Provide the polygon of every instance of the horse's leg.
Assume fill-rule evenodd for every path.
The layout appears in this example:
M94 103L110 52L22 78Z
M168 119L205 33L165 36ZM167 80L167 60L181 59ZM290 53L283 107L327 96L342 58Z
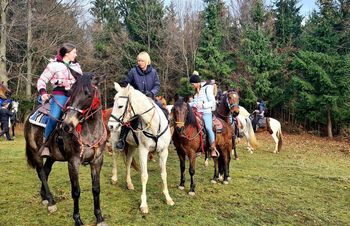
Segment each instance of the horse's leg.
M48 192L46 192L45 186L43 182L42 183L41 189L40 193L42 198L42 203L45 205L53 206L55 203L55 202L51 193L48 188ZM44 170L47 186L48 184L48 180L50 173L52 169L52 166L54 162L51 158L47 158L42 169ZM39 175L39 172L38 173Z
M112 172L112 176L111 178L112 184L116 184L118 179L117 174L117 154L116 152L112 150L112 157L113 165Z
M196 158L196 150L191 149L189 153L188 152L189 164L189 172L191 179L191 183L190 188L189 195L194 196L195 194L195 188L196 186L194 176L195 176Z
M276 131L273 131L272 136L273 139L275 143L275 148L273 152L273 153L277 153L278 151L278 143L279 139L278 139Z
M131 179L131 165L133 158L133 154L135 150L136 149L128 145L128 149L126 157L126 179L127 189L130 190L134 190L134 186Z
M235 160L238 160L238 156L236 148L236 141L235 143L236 136L234 136L236 135L232 136L232 147L234 155Z
M103 155L101 155L101 156L90 164L91 171L92 185L92 190L94 202L94 212L96 219L97 226L98 225L104 225L104 219L103 219L100 207L100 173L103 162Z
M42 183L41 189L40 193L42 198L42 202L45 206L47 203L48 207L48 211L51 213L55 212L57 209L55 202L49 188L48 183L48 178L53 162L48 159L45 163L45 165L37 166L36 169L38 176Z
M172 206L174 203L172 199L169 194L167 183L167 177L166 166L168 155L168 149L167 147L159 152L159 161L161 174L161 178L163 182L163 193L165 197L166 201L167 204ZM146 185L147 181L146 181L145 186L146 188ZM147 166L146 168L146 173L147 171ZM146 189L145 187L145 191L146 193ZM148 174L147 177L148 179Z
M230 178L229 171L230 160L231 158L230 153L228 148L223 149L225 150L225 154L223 156L224 172L224 178L223 182L224 184L228 184L229 178Z
M70 159L72 160L68 162L68 167L71 184L71 193L74 203L73 220L74 218L75 224L76 225L84 225L80 217L79 207L80 189L79 182L79 178L78 171L80 158L75 158L74 159Z
M148 208L146 192L146 187L148 179L147 163L148 155L148 150L144 147L139 146L139 157L141 173L142 192L141 197L141 202L140 209L142 213L148 213ZM162 158L160 158L160 163L162 160Z
M213 158L214 164L214 175L211 181L211 183L217 183L219 170L218 168L219 162L218 163L218 158Z
M12 125L12 129L11 127L12 131L12 138L15 138L15 127L16 123L14 122Z
M181 176L180 181L180 185L177 187L181 190L184 190L185 186L185 165L186 155L182 152L177 151L178 157L179 157L180 165L180 174Z

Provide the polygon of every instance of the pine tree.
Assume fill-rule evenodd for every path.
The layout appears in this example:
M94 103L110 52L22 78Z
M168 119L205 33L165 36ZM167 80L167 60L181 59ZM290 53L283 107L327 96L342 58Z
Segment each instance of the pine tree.
M233 60L233 58L227 50L226 52L223 43L223 28L222 24L223 16L228 16L225 12L225 6L223 0L205 0L206 7L202 13L203 20L202 25L201 37L196 59L196 70L198 70L200 75L207 79L216 79L218 83L222 85L229 84L231 79L231 74L235 66Z

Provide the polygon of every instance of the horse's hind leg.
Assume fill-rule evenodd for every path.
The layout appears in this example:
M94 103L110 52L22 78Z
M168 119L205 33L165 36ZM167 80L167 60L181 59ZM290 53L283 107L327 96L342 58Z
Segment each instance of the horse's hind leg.
M161 177L163 182L163 194L164 194L166 199L166 203L169 205L174 205L174 203L172 199L169 194L167 183L167 177L166 166L168 155L168 149L166 148L162 150L159 155L159 161L161 173Z
M43 166L36 167L36 169L38 176L42 183L41 189L40 193L42 198L42 202L44 205L48 205L48 211L51 213L55 212L57 209L55 202L49 188L48 183L48 178L52 168L54 161L48 158Z
M278 151L278 144L279 138L278 140L277 134L275 131L272 135L272 137L275 143L275 148L273 152L273 153L277 153Z
M100 207L100 174L101 168L103 161L103 155L101 155L97 160L90 164L91 172L92 184L92 188L94 203L94 212L96 219L97 226L98 225L103 225L104 223L103 224L104 219L103 219Z
M134 186L131 179L131 165L133 158L133 154L135 150L133 147L128 146L127 148L128 148L126 159L126 179L127 189L130 190L134 190Z
M147 149L143 147L139 147L139 157L141 172L141 177L142 189L141 200L140 209L142 213L148 213L148 208L146 191L146 187L148 180L147 164L148 156L148 151ZM160 160L160 164L162 160L162 158L161 157Z
M74 218L75 224L76 225L84 225L81 219L79 209L80 188L79 182L79 178L78 171L80 158L75 158L68 162L68 167L71 184L71 193L74 203L73 220Z

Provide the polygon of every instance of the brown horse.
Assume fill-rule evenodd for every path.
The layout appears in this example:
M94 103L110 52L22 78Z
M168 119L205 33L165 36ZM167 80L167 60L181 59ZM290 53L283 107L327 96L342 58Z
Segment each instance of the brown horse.
M11 95L11 91L8 87L3 84L3 83L4 82L0 83L0 98L5 99L6 99Z
M208 145L205 138L201 139L201 136L205 134L202 119L198 119L189 104L182 99L178 99L175 103L172 111L175 123L175 130L173 136L173 140L180 162L180 170L181 176L179 189L183 190L185 182L185 160L187 155L190 162L189 171L191 178L191 182L189 195L195 195L195 180L194 180L196 160L196 155L204 150L208 156ZM219 179L219 173L224 175L224 183L227 184L229 179L229 170L231 145L231 138L232 134L231 127L221 119L223 126L223 131L220 133L216 133L216 141L217 149L220 154L218 158L214 158L214 175L212 181L214 184Z
M221 97L218 104L215 112L214 113L216 116L224 120L226 123L231 125L233 133L232 134L232 148L234 155L235 160L239 159L238 158L236 147L236 141L235 143L236 138L238 135L238 126L233 119L239 114L239 97L237 92L230 90Z
M49 213L57 210L53 197L49 189L48 180L52 167L55 161L67 161L72 190L71 192L74 203L73 219L76 225L83 225L80 215L79 208L80 187L79 184L79 166L82 164L89 164L91 169L92 187L94 210L97 225L105 225L100 208L100 173L103 162L103 151L105 147L107 136L107 132L102 117L102 109L99 92L96 86L102 77L93 77L89 74L78 75L71 72L77 79L71 90L71 96L65 109L65 114L63 122L58 122L58 126L48 140L48 144L51 154L44 163L38 151L42 144L43 138L44 128L31 124L27 118L25 125L24 134L26 142L26 153L28 165L35 169L41 182L41 189L40 193L44 205L48 204Z

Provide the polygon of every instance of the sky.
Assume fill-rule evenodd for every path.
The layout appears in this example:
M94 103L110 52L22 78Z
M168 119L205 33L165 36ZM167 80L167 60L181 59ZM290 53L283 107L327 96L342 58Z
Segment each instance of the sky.
M316 0L299 0L299 5L303 5L302 6L300 10L301 14L306 17L315 9L317 8L316 4ZM199 0L172 0L176 3L174 4L180 4L184 5L186 2L190 2L195 3L199 5L203 4L203 1ZM266 4L269 5L275 0L265 0ZM164 2L166 5L170 3L172 1L170 0L164 0ZM230 1L230 0L225 0L229 5ZM201 6L197 7L200 8L200 7Z

